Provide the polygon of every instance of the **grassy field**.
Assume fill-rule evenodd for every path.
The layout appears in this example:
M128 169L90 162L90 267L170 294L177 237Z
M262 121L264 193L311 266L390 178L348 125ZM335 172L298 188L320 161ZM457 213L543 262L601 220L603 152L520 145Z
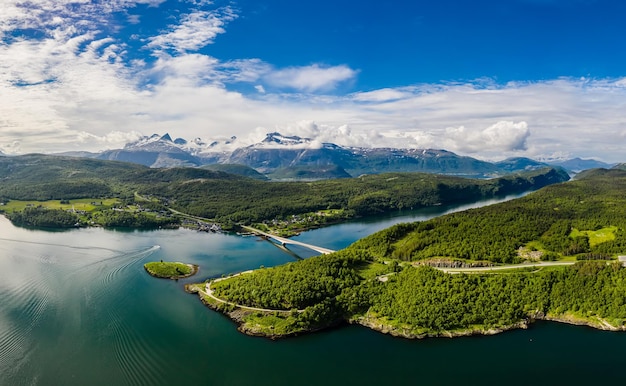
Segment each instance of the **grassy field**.
M113 198L105 199L86 198L82 199L76 199L64 201L65 203L59 200L39 201L25 201L11 200L0 208L5 212L21 211L30 206L34 207L41 206L50 209L54 209L69 210L73 209L79 211L92 212L100 210L109 209L114 206L120 204L119 199Z
M376 262L371 262L364 264L360 267L359 267L357 271L359 275L365 279L373 279L379 276L393 272L392 264L384 264L380 262L374 261Z
M616 225L595 230L591 230L581 231L577 229L573 229L570 235L571 238L575 238L581 236L587 236L591 247L595 246L604 242L610 241L615 239L615 232L619 229Z

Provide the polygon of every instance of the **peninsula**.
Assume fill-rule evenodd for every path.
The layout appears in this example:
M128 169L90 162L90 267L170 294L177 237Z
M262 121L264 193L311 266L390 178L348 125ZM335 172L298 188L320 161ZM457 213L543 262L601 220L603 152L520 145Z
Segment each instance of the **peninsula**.
M207 305L228 315L238 323L242 332L275 338L303 333L341 323L357 323L382 332L409 338L479 334L492 334L513 328L522 328L539 319L586 325L605 330L626 330L626 268L615 258L626 253L626 172L617 170L589 173L579 180L548 187L519 199L495 205L447 215L422 222L397 225L360 240L344 250L216 281L189 286L189 292L196 292ZM447 273L432 266L442 267L447 260L449 267L493 265L504 268L487 271L483 268Z

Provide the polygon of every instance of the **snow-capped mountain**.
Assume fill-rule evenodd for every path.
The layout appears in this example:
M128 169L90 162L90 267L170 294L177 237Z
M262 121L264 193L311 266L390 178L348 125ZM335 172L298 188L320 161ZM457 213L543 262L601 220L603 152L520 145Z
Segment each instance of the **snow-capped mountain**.
M113 150L108 150L98 154L95 158L122 161L136 163L152 167L196 166L203 164L197 157L182 147L188 145L186 140L178 138L174 142L168 134L161 136L155 134L151 136L138 139L140 140L127 144L123 149Z
M309 147L312 141L308 138L304 138L297 136L284 136L277 132L268 133L263 141L257 144L251 145L257 148L261 147L268 148L272 148L287 147L298 148Z
M174 142L168 133L164 134L166 135L161 136L157 134L154 134L150 136L145 136L134 142L126 144L123 150L152 151L156 151L171 150L175 148L179 150L182 150L181 146L187 144L187 141L181 138L177 138Z
M177 138L173 140L170 135L167 133L163 135L154 134L150 136L145 136L136 141L126 144L123 150L136 151L176 151L181 150L195 156L205 153L211 153L217 151L221 151L223 147L232 146L236 139L235 135L229 139L219 140L215 140L208 142L198 137L188 141L182 138Z
M96 158L132 162L154 167L197 166L212 164L236 164L245 165L271 177L273 175L279 176L308 175L335 177L388 172L423 172L480 177L491 177L519 171L537 169L548 164L525 158L515 158L493 163L455 154L447 150L423 149L372 148L347 147L296 136L284 136L277 132L267 134L262 141L246 146L240 146L236 137L213 140L206 140L198 138L188 141L182 138L173 139L169 134L145 136L134 142L128 144L122 149L105 151L92 156Z

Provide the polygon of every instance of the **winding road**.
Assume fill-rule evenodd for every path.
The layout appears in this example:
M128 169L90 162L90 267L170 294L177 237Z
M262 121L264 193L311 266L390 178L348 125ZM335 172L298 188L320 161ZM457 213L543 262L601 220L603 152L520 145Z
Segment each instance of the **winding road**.
M268 312L291 313L293 310L281 310L261 308L247 306L227 301L217 297L213 294L213 290L211 288L212 283L220 281L229 279L234 277L253 272L253 270L250 270L242 272L226 277L216 279L205 284L205 290L198 290L212 299L221 303L231 305L243 309L253 311ZM302 312L305 310L295 310L298 312Z

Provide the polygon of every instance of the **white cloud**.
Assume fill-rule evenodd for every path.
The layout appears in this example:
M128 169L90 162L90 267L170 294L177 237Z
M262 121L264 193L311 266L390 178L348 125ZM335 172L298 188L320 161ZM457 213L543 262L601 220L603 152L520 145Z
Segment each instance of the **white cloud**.
M148 48L164 50L172 50L180 53L190 51L196 51L205 46L213 43L216 36L225 32L224 27L226 22L234 20L237 16L230 7L225 7L215 11L197 11L183 16L180 23L169 27L168 31L162 34L149 39Z
M125 144L139 140L143 136L141 133L134 131L127 132L117 131L113 131L101 136L96 135L83 131L77 133L77 141L88 146L95 143L99 147L103 147L111 149L116 149L124 147Z
M141 19L139 15L128 15L127 19L130 24L139 24L141 21Z
M20 142L18 141L13 141L13 142L0 145L0 154L9 154L7 155L15 154L19 154L21 153L21 149Z
M340 144L345 146L364 147L371 147L372 144L385 144L385 138L376 132L372 131L354 132L349 125L342 125L338 126L323 124L309 120L304 120L292 123L275 127L281 134L291 136L298 136L304 138L308 138L312 140L310 147L320 147L324 143L331 143ZM263 128L261 131L267 132Z
M152 6L157 6L166 0L109 0L105 1L79 0L38 0L34 1L12 0L3 0L0 10L0 39L8 32L21 29L43 29L50 28L54 31L54 27L65 26L73 26L79 30L87 30L94 29L94 26L102 26L110 17L114 13L129 9L141 4Z
M246 59L244 60L232 60L220 65L219 69L222 80L230 82L248 82L253 83L259 80L263 76L269 73L273 70L269 64L264 62L259 59Z
M446 148L450 150L466 153L472 153L507 152L521 151L526 150L526 141L530 135L530 131L526 122L500 121L484 129L472 130L462 126L455 128L447 128L445 131L446 135L443 143Z
M218 83L220 77L216 70L218 63L216 59L205 55L195 54L189 54L173 57L163 53L156 62L145 74L160 82L177 80L179 82L184 79L192 84L201 84L212 81Z
M391 101L401 99L412 96L412 94L406 90L387 88L366 92L362 92L356 93L352 96L355 101L364 102L380 102Z
M265 81L272 86L282 88L289 88L305 92L328 91L333 90L338 84L353 79L358 72L344 65L326 67L315 64L310 66L298 67L291 67L271 72L264 77Z
M216 77L225 82L231 82L260 83L264 90L268 88L283 90L294 90L300 92L318 92L332 91L340 84L354 79L358 72L344 65L334 67L315 64L309 66L297 67L277 68L257 58L248 59L232 60L219 64L216 68Z
M212 0L185 0L185 2L198 6L207 6L213 4L214 1Z

